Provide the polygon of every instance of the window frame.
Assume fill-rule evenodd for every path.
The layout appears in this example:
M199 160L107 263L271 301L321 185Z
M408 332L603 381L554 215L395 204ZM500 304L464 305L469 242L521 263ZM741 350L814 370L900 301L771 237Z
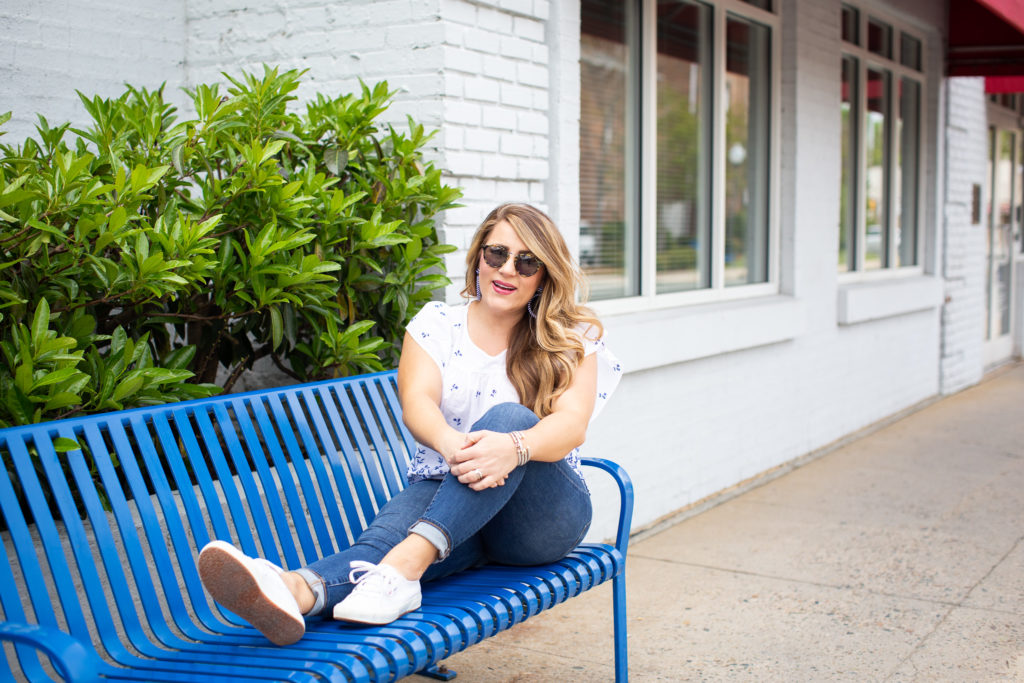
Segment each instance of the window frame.
M856 61L857 107L855 125L856 162L855 197L852 201L855 208L854 234L853 238L855 250L853 267L845 271L837 270L838 284L843 284L925 275L926 240L926 140L928 89L928 42L924 33L869 5L844 2L839 6L853 8L857 14L857 44L845 41L840 35L840 52L836 72L837 80L842 81L842 60L849 57ZM890 235L884 237L887 265L865 271L867 215L863 205L866 185L867 159L864 128L867 110L868 71L873 69L887 73L887 96L889 105L885 134L892 145L888 152L888 180L885 192L889 199L885 212ZM901 109L898 86L907 77L918 84L918 117L916 135L917 173L915 265L895 266L898 261L898 245L895 239L896 218L901 210L893 199L902 196L902 188L898 187L903 175L898 163L903 151L895 149L895 142L901 139L896 132ZM870 21L881 22L891 27L892 57L885 58L869 50L867 33ZM904 46L903 35L916 39L920 47L920 70L903 65L902 52ZM838 249L839 224L837 214L836 232Z
M657 92L656 88L658 47L657 40L657 0L638 0L632 11L639 12L639 56L640 81L638 87L639 135L632 138L634 146L626 159L638 159L639 204L633 214L636 225L632 227L639 242L639 295L589 301L589 305L600 315L608 315L774 295L780 292L780 195L781 147L782 23L777 2L773 11L764 10L740 0L701 0L712 11L712 31L711 104L712 118L710 163L711 183L711 280L709 288L657 294ZM767 164L767 282L725 286L725 227L726 130L724 109L726 74L726 28L729 16L763 25L771 32L771 56Z

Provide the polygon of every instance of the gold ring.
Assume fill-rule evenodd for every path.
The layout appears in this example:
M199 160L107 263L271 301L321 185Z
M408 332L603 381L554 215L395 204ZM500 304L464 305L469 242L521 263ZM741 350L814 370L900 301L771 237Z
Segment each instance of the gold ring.
M483 479L485 475L478 469L475 469L474 472L477 476L477 481L479 481Z

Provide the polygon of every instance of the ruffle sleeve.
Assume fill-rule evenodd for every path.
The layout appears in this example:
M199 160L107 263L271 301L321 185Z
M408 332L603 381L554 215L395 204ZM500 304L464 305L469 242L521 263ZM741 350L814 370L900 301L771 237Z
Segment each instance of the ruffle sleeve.
M407 332L424 351L434 360L438 367L443 369L450 356L452 343L451 325L448 319L449 313L448 307L442 302L435 301L427 304L413 317L406 327Z
M583 334L585 356L597 354L598 375L597 380L597 392L594 409L590 421L592 422L601 412L617 386L621 378L623 370L621 364L602 339L593 339L586 334Z

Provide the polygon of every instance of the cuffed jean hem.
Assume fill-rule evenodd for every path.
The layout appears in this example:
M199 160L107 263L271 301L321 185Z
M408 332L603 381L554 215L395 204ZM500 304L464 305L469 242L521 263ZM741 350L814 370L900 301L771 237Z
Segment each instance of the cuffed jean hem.
M302 568L293 571L297 574L306 582L315 597L315 601L313 607L308 611L303 615L313 615L318 614L324 609L326 602L326 589L324 579L308 568Z
M424 538L434 546L438 551L439 555L436 561L439 562L447 558L451 550L451 540L446 531L428 520L420 519L409 529L409 533L414 533Z

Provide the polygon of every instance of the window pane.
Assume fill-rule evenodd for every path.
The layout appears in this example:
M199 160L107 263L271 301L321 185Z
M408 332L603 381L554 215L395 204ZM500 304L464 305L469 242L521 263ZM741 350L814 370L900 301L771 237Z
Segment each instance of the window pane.
M852 7L842 6L842 40L854 44L859 44L859 11Z
M729 16L726 27L727 43L725 97L726 134L725 187L725 284L730 285L763 282L768 280L768 172L771 53L769 28Z
M772 0L741 0L741 1L754 6L768 11L772 11Z
M901 33L901 49L900 60L902 65L920 71L921 69L921 41L905 33Z
M855 266L855 245L857 188L857 139L859 111L858 98L858 60L852 57L844 57L842 61L841 140L841 188L839 226L839 245L838 268L840 272L852 271Z
M710 287L709 157L710 141L710 64L711 9L704 5L687 2L667 2L659 5L657 31L658 39L657 74L658 131L657 140L657 292L662 293Z
M920 83L905 78L900 81L900 100L896 132L897 138L895 146L899 156L895 170L897 174L895 185L897 195L894 201L896 212L896 267L917 265L918 248L919 150L920 98Z
M636 155L639 144L636 88L640 81L635 66L634 18L629 10L634 5L610 0L581 0L581 41L580 74L581 84L580 159L580 263L589 280L591 299L601 299L639 294L639 256L637 206L639 192L636 183Z
M1024 253L1024 136L1022 136L1021 145L1018 150L1017 163L1017 178L1015 186L1015 194L1016 198L1014 215L1015 221L1014 235L1018 242L1020 250Z
M887 133L887 117L890 110L889 99L889 72L869 68L867 75L867 108L864 133L866 161L865 178L865 219L866 227L864 269L875 269L887 266L889 162L889 143Z
M991 219L988 235L989 311L990 321L987 338L999 337L1010 333L1010 273L1012 265L1012 231L1013 175L1015 147L1015 133L998 128L995 151Z
M875 19L869 19L868 24L868 51L886 58L892 58L892 30L891 26Z

